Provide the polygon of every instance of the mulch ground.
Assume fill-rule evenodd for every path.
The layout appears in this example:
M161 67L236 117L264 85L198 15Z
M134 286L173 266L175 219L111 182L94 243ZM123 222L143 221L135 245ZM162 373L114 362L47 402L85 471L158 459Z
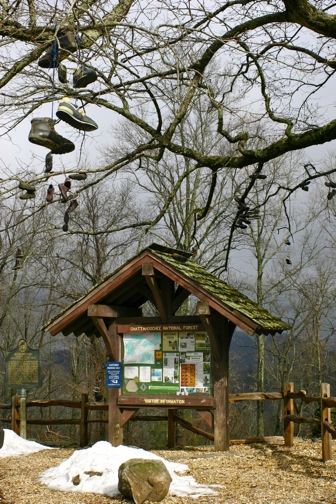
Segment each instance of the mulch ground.
M216 503L273 504L293 504L320 503L336 504L336 460L332 460L324 463L321 458L321 442L296 438L293 448L284 447L282 438L274 438L272 442L248 445L233 445L228 452L215 452L210 446L175 450L165 450L153 451L168 460L189 465L189 472L199 483L220 485L217 496L197 497L197 503L210 504ZM41 473L50 467L57 466L73 453L73 449L43 450L28 456L0 458L0 504L93 504L130 503L121 496L112 498L95 494L72 493L52 490L40 483L38 478ZM166 504L183 504L196 503L195 499L168 495L162 502ZM333 452L336 459L336 441L333 441Z

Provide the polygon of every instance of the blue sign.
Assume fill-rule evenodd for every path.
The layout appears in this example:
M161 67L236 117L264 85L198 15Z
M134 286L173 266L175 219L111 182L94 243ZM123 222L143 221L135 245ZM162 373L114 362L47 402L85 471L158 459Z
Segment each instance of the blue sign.
M109 361L107 362L106 363L106 387L109 388L121 388L122 378L122 362Z

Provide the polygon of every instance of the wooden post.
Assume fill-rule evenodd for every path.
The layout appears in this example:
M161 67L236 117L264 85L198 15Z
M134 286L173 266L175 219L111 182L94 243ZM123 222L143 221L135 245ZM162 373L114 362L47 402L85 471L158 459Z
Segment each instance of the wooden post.
M120 389L114 388L108 388L108 440L114 447L121 445L123 442L123 429L121 425L121 411L118 405L118 400L120 393ZM121 359L121 352L120 337L117 331L117 327L115 321L114 321L109 328L108 333L108 337L110 342L110 346L114 348L114 356L119 362Z
M112 445L116 447L123 443L123 430L121 426L121 413L118 405L119 389L111 388L108 391L108 440Z
M223 351L221 361L213 362L214 390L214 395L216 407L214 417L214 448L218 451L229 451L229 429L228 425L229 409L228 374L229 376L229 350L228 345Z
M175 447L176 435L176 425L174 420L176 409L168 409L168 448L173 448Z
M80 427L80 447L83 447L88 445L88 411L87 405L88 399L88 395L87 393L83 393L81 394Z
M324 462L332 459L332 437L331 433L326 430L325 422L329 424L331 423L331 411L329 407L325 405L324 398L330 398L330 384L323 383L321 386L321 427L322 449L322 458Z
M27 437L27 428L26 430L27 422L27 406L26 408L27 402L27 393L26 391L23 387L21 390L21 396L19 400L20 408L20 436L24 439L28 438Z
M199 316L204 327L208 334L210 340L212 356L213 391L215 402L214 425L214 449L220 451L229 451L229 439L229 349L233 333L236 326L227 319L211 309L207 302L198 302L196 312Z
M12 396L12 403L11 422L11 427L14 432L19 435L19 421L20 423L19 414L19 398L16 394L15 396Z
M284 442L285 446L289 447L293 447L294 431L294 422L287 419L286 416L289 415L294 415L294 399L288 397L288 392L294 392L294 382L289 382L284 384Z

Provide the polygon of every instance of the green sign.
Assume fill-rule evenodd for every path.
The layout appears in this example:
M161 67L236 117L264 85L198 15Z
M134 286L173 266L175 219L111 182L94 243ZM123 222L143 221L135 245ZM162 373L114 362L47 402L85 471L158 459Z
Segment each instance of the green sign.
M39 387L41 383L39 356L39 350L34 350L28 347L27 342L23 339L21 339L18 344L17 348L6 353L6 385L10 388L27 389L31 389Z
M211 359L210 344L208 336L204 331L164 331L160 332L123 333L123 374L122 391L126 394L171 394L184 395L196 393L210 393L212 388L210 366Z

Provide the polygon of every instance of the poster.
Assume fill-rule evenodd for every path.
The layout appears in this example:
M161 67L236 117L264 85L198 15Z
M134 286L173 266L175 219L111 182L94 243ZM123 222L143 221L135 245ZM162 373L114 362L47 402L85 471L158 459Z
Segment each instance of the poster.
M179 353L175 352L169 353L163 352L163 381L166 383L179 383Z
M155 364L155 350L160 350L161 346L161 333L147 333L145 334L125 334L123 338L124 348L124 364L136 363L141 364Z
M123 368L122 389L123 393L132 394L182 394L205 393L210 394L212 390L211 369L211 352L210 343L207 333L200 331L179 331L143 332L128 333L123 335Z
M179 333L179 351L182 352L186 352L195 351L195 335L192 333L183 332Z
M168 351L177 351L178 349L178 333L176 332L169 333L163 332L163 337L162 350L167 352Z

